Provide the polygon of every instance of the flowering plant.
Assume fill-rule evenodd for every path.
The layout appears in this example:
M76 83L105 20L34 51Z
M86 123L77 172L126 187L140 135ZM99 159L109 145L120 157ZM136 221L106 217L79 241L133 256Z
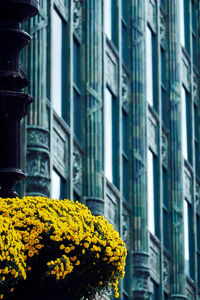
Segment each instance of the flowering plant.
M49 286L59 286L59 288L71 293L78 299L88 299L109 290L112 286L116 297L118 297L118 285L119 279L124 277L124 269L127 252L125 245L111 224L102 216L94 216L86 206L80 203L67 200L53 200L42 197L25 197L22 199L4 199L0 198L0 299L16 290L21 291L25 285L31 282L34 290L34 285Z

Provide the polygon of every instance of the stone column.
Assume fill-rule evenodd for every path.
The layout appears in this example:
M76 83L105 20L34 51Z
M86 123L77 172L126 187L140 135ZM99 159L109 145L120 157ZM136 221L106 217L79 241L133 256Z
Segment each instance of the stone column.
M171 188L172 210L172 290L172 296L173 300L179 300L188 299L185 295L185 284L186 286L184 267L184 241L183 232L184 230L183 217L183 159L181 145L181 51L179 31L177 28L179 28L179 1L169 1L169 50L170 86L170 129L171 151L170 169L171 171Z
M30 108L30 112L27 119L26 128L27 143L26 160L26 170L28 176L26 182L26 195L33 195L50 196L50 110L47 104L46 100L48 96L48 91L47 72L49 72L48 58L49 59L48 51L50 51L50 46L47 40L48 35L47 30L47 25L49 22L47 14L48 10L48 6L50 6L50 1L42 1L41 6L41 11L38 16L29 21L29 29L32 39L31 49L29 55L28 70L31 81L30 89L35 99Z
M87 124L86 159L86 174L85 183L86 203L93 213L99 215L104 214L103 188L102 165L102 130L103 126L102 105L102 88L103 84L102 79L102 16L102 5L101 1L91 0L87 0L86 3L87 19L86 28L87 32L86 43L87 63L86 67L87 85L87 89L86 93L87 97L87 116L86 114Z
M147 134L146 130L147 126L146 91L145 84L146 86L145 67L146 63L145 54L145 32L146 28L145 11L145 3L146 1L132 0L132 69L133 67L132 74L132 104L133 114L132 118L133 122L133 196L132 196L134 205L133 214L133 299L141 300L150 299L150 273L149 268L148 241L149 237L147 215L147 168L146 164L147 160Z
M13 189L14 185L25 178L25 174L21 171L21 150L20 146L21 140L21 126L20 128L21 119L27 114L29 105L32 101L32 97L21 90L30 83L20 74L20 53L23 48L29 44L31 39L28 33L22 30L21 23L37 14L39 7L39 1L35 0L0 0L0 38L1 42L0 49L0 136L1 144L0 167L0 197L16 197L17 193Z

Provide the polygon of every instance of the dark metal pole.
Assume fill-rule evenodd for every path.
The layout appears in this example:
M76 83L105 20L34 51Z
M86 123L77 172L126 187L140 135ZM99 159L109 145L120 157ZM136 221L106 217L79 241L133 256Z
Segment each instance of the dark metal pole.
M29 34L22 30L21 25L22 22L36 15L39 9L39 0L0 0L0 188L0 197L16 197L17 195L13 188L15 184L25 178L25 174L22 172L20 158L21 154L20 145L20 123L22 118L27 114L29 105L33 100L30 95L21 90L28 85L29 81L21 76L20 71L20 53L23 48L30 43L31 38Z

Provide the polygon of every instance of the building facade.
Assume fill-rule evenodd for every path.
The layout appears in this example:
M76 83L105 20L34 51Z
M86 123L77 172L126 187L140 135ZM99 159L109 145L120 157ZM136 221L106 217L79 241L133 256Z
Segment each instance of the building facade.
M120 233L127 245L128 253L125 277L120 285L120 299L193 300L200 300L200 147L199 54L199 20L200 0L40 0L40 14L25 25L32 37L32 43L23 53L21 60L21 72L31 80L30 92L35 98L27 118L23 124L23 167L28 177L19 188L20 194L33 195L37 194L54 198L68 198L80 201L86 204L95 215L103 214L115 227Z

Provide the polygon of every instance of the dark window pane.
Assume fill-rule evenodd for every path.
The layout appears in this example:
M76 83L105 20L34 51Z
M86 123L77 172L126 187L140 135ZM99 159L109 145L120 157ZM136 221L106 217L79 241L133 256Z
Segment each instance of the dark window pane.
M122 115L122 148L124 149L122 149L124 153L128 156L128 148L129 150L128 143L128 139L129 135L128 128L128 115L123 110Z
M129 176L128 161L124 156L123 159L123 195L128 201L129 197Z
M197 215L196 221L197 225L196 223L197 233L197 249L200 253L200 216Z
M162 120L165 125L168 126L169 117L168 110L168 99L166 90L162 87L161 90L161 100L162 104L161 102L162 108Z
M76 90L74 87L74 101L73 106L74 114L73 112L74 120L73 124L74 126L74 133L79 140L81 141L82 133L82 118L81 99L80 95Z
M198 253L197 256L197 270L198 284L199 289L200 287L200 253Z
M152 294L150 299L152 300L156 300L160 299L159 294L159 288L158 284L157 284L154 282L152 282L153 287L152 288Z
M169 218L168 213L164 208L163 211L163 243L165 248L168 249L169 249L169 231L170 233L169 226Z
M81 70L80 66L81 64L80 55L80 44L76 40L74 37L73 48L73 78L74 82L79 89L80 87Z
M122 58L124 63L126 64L129 62L127 61L128 55L128 51L129 47L128 42L127 29L126 25L122 22L122 39L121 37L122 43Z

